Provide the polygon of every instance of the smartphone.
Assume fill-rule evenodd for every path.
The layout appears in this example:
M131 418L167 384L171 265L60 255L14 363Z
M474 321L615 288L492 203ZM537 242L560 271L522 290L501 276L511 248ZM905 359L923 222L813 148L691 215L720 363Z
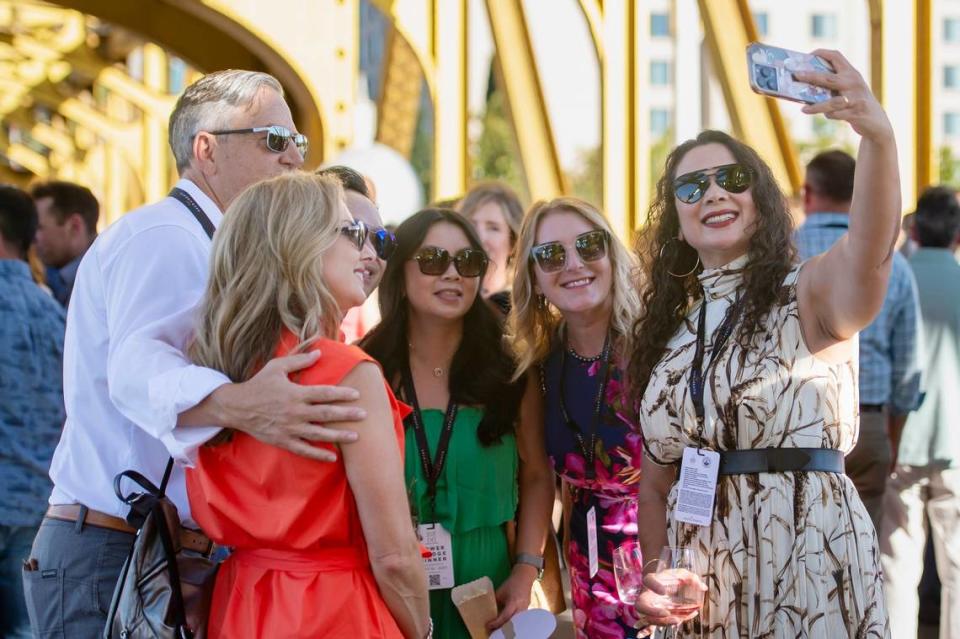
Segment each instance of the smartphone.
M756 93L807 104L814 104L828 100L836 94L828 89L799 81L794 78L794 73L798 71L811 71L834 72L830 64L821 58L808 53L799 52L759 43L751 43L747 48L748 74L751 88Z

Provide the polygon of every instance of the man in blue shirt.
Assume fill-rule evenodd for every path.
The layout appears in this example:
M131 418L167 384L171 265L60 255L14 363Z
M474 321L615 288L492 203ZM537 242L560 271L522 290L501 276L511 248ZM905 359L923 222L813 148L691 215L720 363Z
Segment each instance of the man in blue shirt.
M37 254L47 267L46 280L56 299L66 308L69 301L81 259L96 237L99 214L99 203L90 190L84 186L64 181L51 181L35 185L31 191L38 212L38 227L36 237Z
M859 343L860 430L857 444L846 458L847 475L853 480L876 529L880 528L882 505L886 482L895 462L899 436L908 414L919 406L920 398L920 375L917 350L919 319L917 286L906 259L896 250L893 254L893 266L884 305L874 322L861 332ZM849 207L853 195L855 159L843 151L833 150L819 153L807 166L803 200L806 219L794 234L802 260L826 251L847 232Z
M64 336L64 309L33 282L26 256L37 229L37 211L30 196L16 187L1 185L0 190L0 435L4 443L0 448L0 637L32 637L22 588L21 565L30 555L32 543L44 514L51 485L47 472L65 418L62 391L62 360Z

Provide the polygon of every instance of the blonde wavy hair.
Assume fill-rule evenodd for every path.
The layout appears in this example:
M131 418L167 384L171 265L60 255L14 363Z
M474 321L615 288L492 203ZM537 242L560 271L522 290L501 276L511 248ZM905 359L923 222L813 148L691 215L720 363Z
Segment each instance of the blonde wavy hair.
M301 350L318 337L336 338L342 313L323 279L323 256L339 237L341 224L342 188L334 178L294 172L254 184L243 191L229 207L215 235L212 251L210 276L202 303L197 331L189 350L190 357L198 364L221 371L235 382L248 380L273 356L284 327L298 337Z
M572 197L561 197L548 201L535 203L523 218L516 246L516 269L513 282L512 307L507 320L517 367L515 379L520 377L533 366L545 360L550 351L554 338L563 321L561 313L549 304L540 304L535 293L534 265L530 257L540 223L547 215L558 212L569 212L579 215L593 227L607 231L609 240L607 253L611 262L613 307L611 321L617 351L621 350L639 312L640 302L634 284L636 262L634 257L617 237L605 216L588 202Z

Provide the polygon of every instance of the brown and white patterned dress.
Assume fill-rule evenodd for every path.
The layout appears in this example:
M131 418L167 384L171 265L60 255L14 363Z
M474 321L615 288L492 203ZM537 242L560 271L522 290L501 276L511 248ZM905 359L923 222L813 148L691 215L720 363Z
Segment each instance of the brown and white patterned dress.
M812 472L720 476L712 525L703 527L673 521L677 487L673 487L667 501L669 543L694 547L706 565L707 597L697 624L705 638L889 638L876 533L851 481L843 474ZM773 447L820 447L851 451L858 434L858 378L856 361L831 365L811 355L801 334L796 292L798 266L784 280L780 306L773 308L766 321L766 331L756 338L751 349L743 350L733 336L705 376L705 438L710 449L733 450ZM649 457L661 464L678 463L685 447L697 445L696 418L689 390L689 372L695 348L698 303L668 345L667 354L657 365L641 402L641 423ZM704 366L711 360L711 337L738 293L746 257L718 269L707 270L699 277L707 298L707 333ZM701 636L697 627L681 636Z

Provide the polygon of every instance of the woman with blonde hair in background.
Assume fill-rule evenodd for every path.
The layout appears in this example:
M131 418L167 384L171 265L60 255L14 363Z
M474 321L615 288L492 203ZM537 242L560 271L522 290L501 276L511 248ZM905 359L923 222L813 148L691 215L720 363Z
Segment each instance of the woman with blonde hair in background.
M239 432L228 432L201 449L196 467L188 471L187 482L192 515L215 543L234 547L234 552L220 567L214 591L208 634L212 638L276 637L421 638L429 634L426 580L403 489L402 418L408 411L396 401L376 364L358 348L338 342L338 330L344 311L364 301L360 253L366 238L366 227L349 216L340 186L331 178L294 173L257 183L240 194L227 211L214 239L211 273L191 354L195 362L222 371L235 381L246 381L271 357L314 350L323 352L316 364L295 376L300 384L342 385L356 389L367 418L356 424L359 440L340 449L337 463L320 463L263 443ZM304 440L304 446L334 447Z
M505 315L509 312L514 249L524 213L523 208L515 192L508 185L498 182L482 182L472 187L457 206L457 210L472 223L491 262L482 282L481 295L488 300Z
M603 215L593 206L575 198L565 197L535 204L525 217L518 238L518 263L513 286L513 308L508 319L517 361L517 376L532 372L540 379L545 419L545 446L554 469L563 481L565 533L565 555L569 569L577 638L599 637L617 639L636 636L634 609L619 602L612 569L612 551L619 545L637 539L636 498L642 451L641 434L632 407L621 398L625 340L639 311L632 276L634 261ZM598 562L592 566L589 557L595 552Z

